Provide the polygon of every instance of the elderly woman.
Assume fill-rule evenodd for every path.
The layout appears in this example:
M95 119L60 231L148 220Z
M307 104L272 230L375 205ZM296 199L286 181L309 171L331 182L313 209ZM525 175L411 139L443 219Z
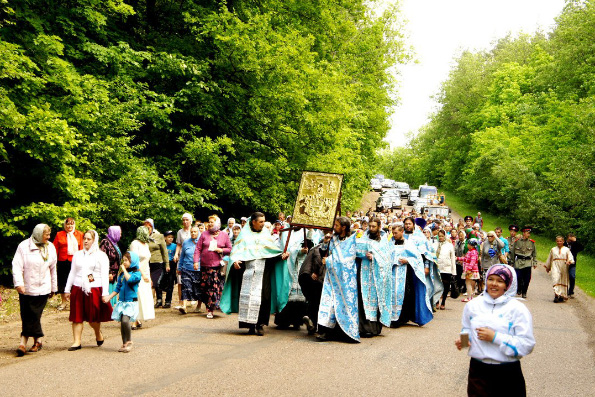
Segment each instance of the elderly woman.
M104 252L107 256L109 261L109 290L110 294L114 291L117 281L117 274L120 266L122 255L121 251L118 245L118 243L121 237L121 230L120 226L110 226L108 229L106 238L101 241L99 245L100 250ZM117 298L114 296L111 300L111 305L114 306L117 302Z
M65 297L65 293L64 291L68 277L70 273L71 264L74 253L83 248L83 233L75 229L75 220L69 216L64 222L64 230L57 232L55 237L53 243L57 252L58 263L57 264L58 286L58 291L61 295L61 304L57 310L62 310L68 308L68 303Z
M34 229L31 237L19 244L12 262L13 282L19 296L20 313L22 324L21 340L16 352L19 357L23 356L26 352L26 348L29 336L34 338L34 344L28 351L37 353L42 347L41 339L44 335L42 329L40 319L49 297L58 290L57 283L57 254L54 245L48 243L52 231L47 224L38 224Z
M155 315L151 285L150 270L149 263L151 255L149 248L149 243L150 239L149 234L149 230L144 226L140 226L137 230L136 239L130 244L129 251L136 253L139 257L140 263L139 269L141 273L141 280L138 287L139 317L138 315L137 320L132 327L133 330L142 327L142 321L154 319Z
M182 304L179 308L180 313L187 314L187 307L188 301L200 301L200 291L199 287L200 277L200 264L194 262L194 257L199 235L199 228L195 226L191 228L191 238L184 241L180 255L177 271L180 275L182 288ZM199 306L197 306L198 311Z
M197 242L195 251L193 256L194 268L200 264L200 287L201 301L204 302L207 310L207 318L212 319L215 308L219 302L222 289L222 285L220 277L220 270L223 256L230 254L232 245L228 234L220 230L221 224L219 217L212 214L209 218L209 229L201 234Z
M504 247L504 243L499 239L494 231L489 231L487 234L487 239L481 244L480 261L481 266L480 271L480 277L479 290L483 289L483 276L487 270L493 265L500 263L499 259L499 255L501 251Z
M73 351L81 349L81 339L84 321L88 321L95 333L97 346L101 346L104 341L100 328L100 322L111 321L112 308L111 304L102 302L102 296L109 296L109 260L106 254L98 248L98 234L93 230L88 230L83 237L83 250L77 252L73 257L72 265L65 289L67 298L71 298L70 313L69 319L72 323L74 342L68 350Z

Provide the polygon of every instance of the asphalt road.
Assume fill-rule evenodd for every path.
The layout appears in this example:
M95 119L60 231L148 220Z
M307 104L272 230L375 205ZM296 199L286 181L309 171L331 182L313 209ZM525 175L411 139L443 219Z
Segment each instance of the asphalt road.
M397 329L384 329L381 336L370 339L362 339L362 343L317 342L303 330L276 330L272 319L264 337L246 335L237 327L237 316L218 313L213 320L206 319L205 313L182 315L172 310L157 309L157 319L146 323L144 328L133 332L134 350L127 354L116 352L121 345L119 322L104 323L103 330L106 341L102 347L97 347L91 330L87 325L83 335L83 349L72 353L66 350L72 342L67 313L44 315L42 321L46 335L43 351L20 358L14 356L20 330L19 322L0 325L0 395L12 396L47 395L146 395L183 394L288 396L303 395L326 396L330 393L351 396L394 394L398 395L433 396L440 395L465 396L469 361L465 351L457 351L453 343L460 329L464 302L448 298L445 311L439 311L432 322L423 327L407 326ZM554 304L550 278L541 266L535 271L526 302L532 314L537 344L533 353L521 360L529 396L594 396L595 391L595 300L578 290L577 298L562 304Z
M398 329L384 329L381 337L362 339L362 343L316 342L302 330L277 330L274 326L266 328L267 334L262 337L245 335L237 327L237 316L220 314L213 320L207 320L204 313L182 316L172 311L158 310L158 320L146 323L146 328L133 332L134 348L130 354L117 353L120 344L119 325L113 322L103 325L106 341L102 347L95 346L93 334L89 327L85 329L82 350L71 352L65 350L71 344L66 314L44 317L46 339L43 351L15 359L12 354L17 343L18 327L13 324L0 327L4 341L8 338L14 341L14 346L3 348L0 370L1 395L103 395L112 394L129 395L198 394L221 395L327 395L331 393L357 396L381 393L421 395L465 395L468 360L466 353L457 351L453 343L460 328L460 319L464 303L448 298L447 310L438 312L434 320L424 327L408 326ZM533 353L522 360L529 396L586 396L595 394L595 347L588 342L592 337L594 313L592 308L595 301L579 291L577 298L564 304L553 304L549 278L542 268L535 272L526 303L533 315L537 344Z

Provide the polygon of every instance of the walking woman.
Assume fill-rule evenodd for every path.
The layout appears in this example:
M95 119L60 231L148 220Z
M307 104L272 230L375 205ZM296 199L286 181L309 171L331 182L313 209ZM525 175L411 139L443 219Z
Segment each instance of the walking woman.
M197 242L195 251L193 255L193 264L195 268L200 264L200 301L205 303L207 311L207 318L212 319L215 308L218 304L220 299L222 289L222 285L220 277L220 269L223 256L230 254L232 246L228 233L220 231L221 223L219 217L212 214L209 218L209 226L208 230L202 233Z
M142 327L142 321L155 319L155 314L153 296L151 287L150 268L149 263L151 255L149 248L149 230L144 226L140 226L137 230L136 239L130 245L129 251L136 253L139 257L140 264L139 268L141 275L141 281L139 282L138 289L139 315L132 328L134 330Z
M564 246L564 237L559 235L556 238L556 246L551 249L545 265L547 272L551 273L554 292L555 296L553 302L556 303L567 301L568 297L569 272L568 270L570 265L574 264L574 258L569 248Z
M465 305L462 318L462 334L468 335L470 363L467 392L469 396L526 396L526 388L520 362L521 358L531 353L535 345L531 313L524 304L514 298L517 286L516 273L513 268L507 265L497 264L488 269L483 293L477 298ZM463 346L459 337L455 342L457 349L461 350Z
M19 296L20 313L22 325L21 340L16 352L19 357L25 355L27 343L30 337L34 338L33 346L28 351L37 353L42 347L41 339L44 335L42 329L40 319L48 299L58 290L57 283L57 255L55 246L49 243L51 228L45 224L38 224L34 229L31 237L19 244L12 262L13 282Z
M58 263L57 264L58 286L58 291L61 295L61 304L58 308L58 310L63 310L68 309L68 302L65 297L65 288L68 277L70 273L72 259L74 254L75 253L83 248L83 233L75 229L75 219L68 217L64 222L64 230L57 232L55 237L53 243L57 252Z
M441 277L444 288L441 298L441 305L436 305L438 309L445 310L445 302L451 287L451 279L456 276L457 272L456 267L456 259L453 245L449 238L447 241L446 233L443 229L438 231L439 240L436 246L436 254Z
M97 233L93 230L88 230L83 237L83 250L76 253L73 257L72 265L65 289L67 296L71 302L69 319L72 323L73 337L73 345L67 350L72 351L81 349L81 339L83 328L83 322L88 322L95 332L97 346L101 346L104 341L100 328L101 322L111 321L112 308L111 304L102 302L102 296L109 296L109 261L107 255L99 249Z
M120 226L110 226L108 229L106 238L103 239L99 245L99 248L107 255L109 262L109 289L110 295L114 290L117 282L116 277L119 269L122 256L118 243L121 237L121 230ZM112 307L116 304L117 298L114 296L111 300Z
M183 242L177 269L181 279L182 291L182 304L179 308L180 314L187 314L187 306L189 301L200 301L200 263L194 263L194 255L197 245L199 234L199 228L195 226L191 228L191 237ZM200 303L198 303L196 310L198 311Z

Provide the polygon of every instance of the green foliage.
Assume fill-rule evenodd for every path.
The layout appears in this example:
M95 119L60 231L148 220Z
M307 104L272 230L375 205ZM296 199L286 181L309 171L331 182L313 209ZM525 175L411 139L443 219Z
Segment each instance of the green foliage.
M0 0L0 239L5 247L13 247L41 221L58 230L66 216L76 217L79 229L94 227L102 232L114 222L125 227L124 245L140 220L152 216L160 229L176 228L183 210L202 218L214 211L238 217L258 209L270 213L291 210L302 169L344 173L343 205L350 208L360 199L377 160L376 152L388 130L388 112L394 96L391 68L410 57L404 43L398 7L389 8L382 16L373 13L374 2L292 1L190 1L180 2L79 0L66 2ZM0 271L7 268L13 254L9 248L0 258Z
M532 224L537 232L549 237L574 231L591 252L595 251L595 227L591 219L595 213L595 121L594 117L595 85L595 1L575 1L569 2L557 20L557 25L549 37L539 34L532 36L507 37L499 41L490 52L463 52L437 97L442 106L417 137L411 141L408 148L383 155L387 175L404 175L403 166L410 176L407 180L421 183L427 181L459 194L469 203L492 213L505 215L519 223Z

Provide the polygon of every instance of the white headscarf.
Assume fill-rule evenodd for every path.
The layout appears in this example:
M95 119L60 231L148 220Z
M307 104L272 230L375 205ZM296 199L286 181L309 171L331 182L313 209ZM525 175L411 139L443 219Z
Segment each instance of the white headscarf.
M91 233L94 239L92 244L89 249L83 249L84 253L85 267L83 273L82 280L82 284L81 288L85 294L89 295L91 291L90 281L89 280L88 275L93 273L93 271L98 261L91 257L95 253L99 251L98 238L98 233L94 230L89 230L85 233Z

